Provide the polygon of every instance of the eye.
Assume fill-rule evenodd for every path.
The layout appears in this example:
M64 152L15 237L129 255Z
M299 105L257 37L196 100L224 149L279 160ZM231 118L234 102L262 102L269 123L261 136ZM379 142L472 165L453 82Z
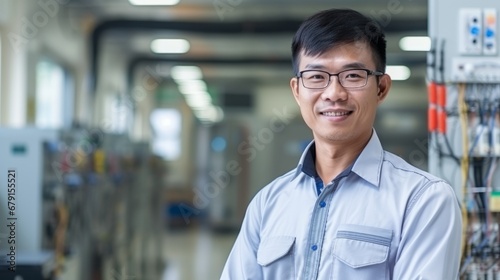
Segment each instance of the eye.
M325 79L325 77L324 76L320 74L315 74L317 75L314 75L310 78L313 79L319 79L317 80L321 79Z
M346 78L357 78L361 77L359 74L355 73L348 73L346 76Z
M364 79L366 75L367 74L363 71L357 70L353 70L355 71L348 71L343 73L343 78L346 79L351 80Z
M303 78L308 79L306 80L317 81L322 81L326 79L327 79L325 74L316 72L307 72L303 74Z

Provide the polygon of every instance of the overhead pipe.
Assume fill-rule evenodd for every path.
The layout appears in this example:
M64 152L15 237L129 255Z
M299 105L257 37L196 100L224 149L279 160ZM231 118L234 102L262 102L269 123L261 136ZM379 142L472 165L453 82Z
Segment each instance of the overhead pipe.
M212 34L253 34L260 35L264 34L295 33L302 22L302 19L264 20L260 21L250 20L238 22L225 22L207 21L203 22L193 21L171 21L149 20L116 19L104 21L97 25L91 35L91 55L91 70L90 75L91 89L95 93L97 85L99 52L99 46L105 32L112 30L165 30ZM394 32L411 32L420 31L425 32L427 29L427 20L414 20L410 21L398 19L394 19L387 25L383 27L387 33Z

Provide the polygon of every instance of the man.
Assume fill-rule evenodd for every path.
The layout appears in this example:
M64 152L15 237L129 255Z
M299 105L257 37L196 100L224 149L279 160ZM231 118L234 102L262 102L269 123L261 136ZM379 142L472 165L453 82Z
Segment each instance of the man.
M461 226L461 211L453 189L446 182L412 166L396 156L383 150L373 126L377 107L387 96L392 83L390 77L384 73L386 61L386 41L381 29L370 19L355 11L334 9L320 12L306 20L297 31L292 44L293 65L296 76L291 79L290 85L304 120L313 132L314 139L304 151L297 168L276 179L258 193L249 205L242 227L225 266L221 279L239 280L248 279L340 279L368 280L387 279L425 279L434 280L457 279L460 258Z

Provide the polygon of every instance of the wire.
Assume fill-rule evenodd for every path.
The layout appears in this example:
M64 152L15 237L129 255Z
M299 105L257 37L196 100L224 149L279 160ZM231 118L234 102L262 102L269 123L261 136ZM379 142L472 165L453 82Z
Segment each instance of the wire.
M491 197L492 187L492 179L498 163L498 158L490 158L490 165L487 172L486 177L484 180L486 188L487 198ZM490 209L490 205L488 200L486 200L486 209L487 213L486 217L487 225L491 225L492 223L492 217ZM491 231L488 226L487 231L487 235L489 238Z
M471 264L473 259L472 256L468 256L464 261L462 265L462 267L460 271L460 275L463 276L467 271L467 267Z
M481 125L480 131L475 135L473 142L469 150L468 155L470 157L472 156L476 147L478 143L480 138L484 132L485 127Z
M467 105L465 102L465 84L461 83L459 86L459 97L458 99L459 115L462 127L462 142L463 156L461 160L462 180L462 188L463 200L461 206L463 220L462 229L462 237L461 256L463 257L466 251L470 251L470 244L468 250L465 250L466 242L466 237L468 222L467 212L466 205L467 189L467 185L469 165L468 146L467 123Z
M428 87L429 91L429 129L430 133L438 131L437 135L441 134L444 140L448 152L447 156L451 157L458 164L460 164L460 160L454 153L449 141L447 134L447 129L448 113L446 109L447 105L447 85L445 81L444 56L446 39L441 40L439 67L435 60L433 65L438 67L437 68L434 73L434 81L431 81ZM439 141L436 142L439 147L440 159L445 155L442 151ZM437 51L434 47L432 51L435 57L437 52ZM438 81L438 72L441 78Z
M449 141L449 139L446 134L443 134L443 138L446 146L449 152L449 154L441 154L450 157L458 164L460 164L460 160L454 153Z

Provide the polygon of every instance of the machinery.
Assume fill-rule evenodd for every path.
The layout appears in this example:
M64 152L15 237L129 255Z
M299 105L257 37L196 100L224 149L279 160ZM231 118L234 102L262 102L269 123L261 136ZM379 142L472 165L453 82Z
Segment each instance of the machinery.
M35 128L1 128L0 133L0 171L1 169L0 218L4 224L0 230L0 249L2 264L0 271L0 279L33 280L63 279L67 280L106 279L116 279L133 275L142 279L157 279L163 270L162 249L162 221L161 180L156 180L164 171L154 167L148 143L132 143L126 135L110 134L97 129L46 130ZM6 263L12 266L12 270L3 268Z

